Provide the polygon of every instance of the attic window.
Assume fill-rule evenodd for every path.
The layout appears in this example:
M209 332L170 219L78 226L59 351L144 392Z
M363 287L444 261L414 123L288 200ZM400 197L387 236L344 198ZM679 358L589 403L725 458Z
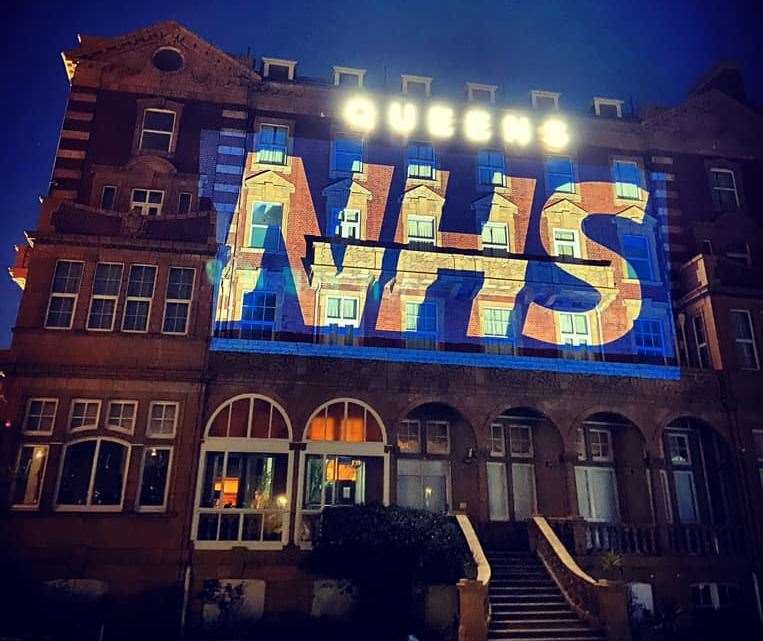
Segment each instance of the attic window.
M175 72L180 70L183 66L183 59L181 54L177 50L170 48L161 48L154 53L152 60L153 65L160 71L165 72Z
M295 71L296 61L273 58L262 57L263 67L263 76L269 79L279 81L293 81L295 76Z
M556 92L536 90L532 90L531 93L532 105L534 109L551 111L559 109L559 98L560 94Z
M623 101L614 99L596 97L594 100L594 110L596 115L601 117L616 118L622 118L622 109Z

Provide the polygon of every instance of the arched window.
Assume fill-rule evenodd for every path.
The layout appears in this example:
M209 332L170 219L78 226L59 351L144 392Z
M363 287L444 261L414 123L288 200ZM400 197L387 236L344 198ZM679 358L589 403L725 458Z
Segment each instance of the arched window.
M357 400L346 398L338 398L321 405L309 418L305 430L306 449L302 456L299 507L297 519L298 543L304 547L309 547L316 523L324 507L357 505L377 501L386 503L388 499L388 456L385 452L386 432L380 417L371 407Z
M63 510L71 510L116 511L121 509L124 495L125 478L129 463L130 447L124 442L108 438L95 438L71 442L65 446L60 476L56 496L56 508Z
M202 446L193 537L197 548L215 548L242 545L253 548L280 549L288 541L288 508L290 503L291 455L289 448L291 429L289 420L283 408L269 398L255 394L247 394L230 399L217 408L208 422L205 439Z
M374 442L383 442L383 436L381 422L376 413L367 406L351 399L338 399L323 405L315 412L308 423L305 440L316 441Z

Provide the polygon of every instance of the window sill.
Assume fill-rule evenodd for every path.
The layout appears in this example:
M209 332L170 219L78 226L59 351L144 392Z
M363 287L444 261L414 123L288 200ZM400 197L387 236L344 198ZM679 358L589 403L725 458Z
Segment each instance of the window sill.
M289 157L286 164L280 164L260 162L254 160L251 164L252 171L274 171L278 173L290 175L292 171L291 155Z
M236 548L243 548L251 550L265 550L278 551L283 550L287 544L282 541L255 542L251 541L203 541L193 540L193 546L195 550L212 550L227 551Z
M100 506L58 505L53 508L53 512L84 513L113 513L122 512L123 508L121 505L117 506Z

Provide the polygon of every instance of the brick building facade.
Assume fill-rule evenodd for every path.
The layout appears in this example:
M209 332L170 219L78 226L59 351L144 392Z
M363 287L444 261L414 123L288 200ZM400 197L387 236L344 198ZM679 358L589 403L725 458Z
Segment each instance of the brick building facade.
M556 523L580 564L596 577L604 551L623 551L625 580L650 584L656 607L734 608L760 618L763 481L763 423L760 418L763 234L752 191L763 177L763 118L746 103L737 70L723 65L701 81L680 106L626 114L621 101L597 98L591 113L569 112L552 92L533 92L531 106L497 107L494 87L470 84L457 108L432 120L430 79L404 75L402 97L367 89L365 71L336 66L330 82L300 77L292 60L233 58L173 22L113 38L86 37L63 57L72 86L48 195L11 272L24 291L11 347L4 355L3 497L8 497L3 533L28 573L40 581L90 579L118 598L168 586L183 591L183 613L198 621L204 581L231 577L256 583L265 612L311 610L313 582L299 566L323 508L378 501L467 514L485 543L495 545L537 513ZM430 128L412 129L417 108Z

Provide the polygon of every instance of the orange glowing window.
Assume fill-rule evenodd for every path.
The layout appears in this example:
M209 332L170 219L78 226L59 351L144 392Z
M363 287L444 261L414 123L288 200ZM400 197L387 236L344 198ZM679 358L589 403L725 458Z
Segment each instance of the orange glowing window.
M308 427L307 434L308 440L357 442L382 442L382 433L379 423L367 408L360 404L352 401L337 401L323 406L313 417Z

